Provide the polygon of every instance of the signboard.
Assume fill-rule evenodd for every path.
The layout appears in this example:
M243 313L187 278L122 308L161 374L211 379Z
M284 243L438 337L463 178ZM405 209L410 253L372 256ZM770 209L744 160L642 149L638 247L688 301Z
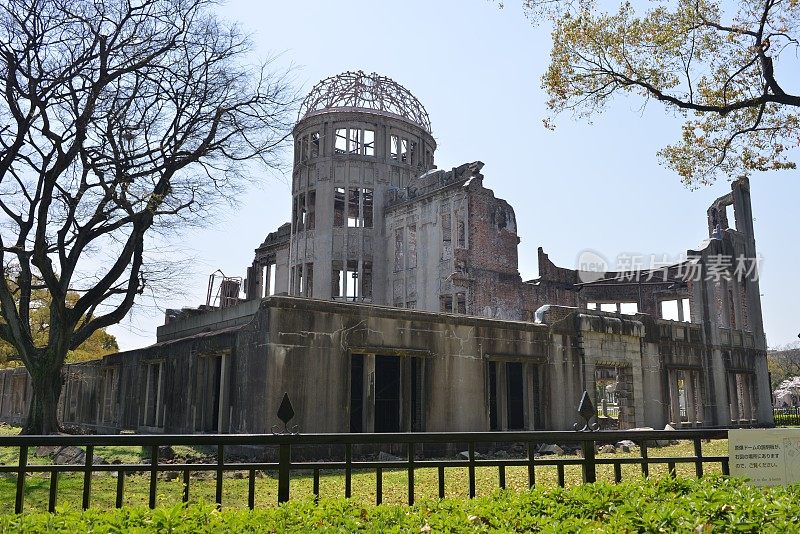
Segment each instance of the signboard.
M729 433L729 459L730 475L738 477L747 477L753 485L761 486L784 485L800 482L800 429L731 429Z

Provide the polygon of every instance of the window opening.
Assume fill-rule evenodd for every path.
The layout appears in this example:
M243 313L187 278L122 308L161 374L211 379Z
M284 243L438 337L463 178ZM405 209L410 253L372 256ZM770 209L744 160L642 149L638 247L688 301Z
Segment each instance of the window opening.
M456 294L456 313L463 314L467 314L466 307L466 294L462 292Z
M689 313L690 307L688 298L682 299L664 300L660 302L661 319L663 319L676 321L689 322L691 318Z
M340 128L335 130L335 143L334 150L336 154L345 154L347 151L347 128Z
M457 230L457 246L462 249L466 248L466 225L460 213L458 217Z
M345 188L337 187L334 193L334 227L342 227L344 223Z
M320 132L314 132L310 134L310 157L315 158L319 156L320 152Z
M399 137L396 135L390 135L390 156L392 160L399 161L399 155L400 149L399 144Z
M309 230L313 230L315 227L315 211L316 195L315 190L310 190L307 195L305 199L305 227Z
M361 143L360 136L361 130L352 128L349 131L349 137L348 135L349 145L348 150L349 154L361 154Z
M373 210L374 202L373 189L366 189L362 189L361 193L363 205L363 226L366 228L373 228Z
M374 156L375 152L375 134L373 130L367 129L363 131L364 135L363 144L363 151L364 155L370 156Z
M361 288L362 300L371 300L372 298L373 272L372 274L372 261L363 261L362 266L362 275Z
M305 228L307 215L305 203L305 194L301 192L296 198L296 211L295 232L301 231Z
M348 190L348 204L347 227L358 227L362 226L362 221L359 215L360 193L360 189L356 188L352 188Z
M669 300L660 302L661 308L661 317L664 319L676 321L678 320L678 301L674 300Z
M452 295L440 295L440 311L449 313L453 312L453 299Z
M304 271L305 285L304 292L300 293L309 298L312 298L313 294L313 263L306 263Z
M343 296L344 276L342 266L342 262L335 259L332 263L332 281L331 296L335 298Z
M359 293L358 266L358 260L347 260L346 285L346 294L347 300L352 301L358 300Z
M303 268L303 265L298 265L295 269L296 281L295 279L296 287L295 295L303 295L305 288Z
M262 297L270 296L275 294L275 278L276 266L273 262L262 266L262 276L261 285Z

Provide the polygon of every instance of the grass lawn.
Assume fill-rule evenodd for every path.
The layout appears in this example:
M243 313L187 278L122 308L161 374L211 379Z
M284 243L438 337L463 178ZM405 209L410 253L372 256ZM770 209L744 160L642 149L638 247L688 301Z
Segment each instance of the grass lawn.
M226 472L223 484L223 508L243 508L247 506L248 487L247 472ZM26 478L25 511L46 511L49 493L49 474L30 473ZM115 505L116 473L96 473L92 475L91 506L107 510ZM407 471L399 470L383 470L383 502L389 504L403 504L407 502L408 486ZM354 471L352 478L352 502L361 506L374 505L376 498L376 477L374 471ZM57 504L75 507L80 505L83 485L83 475L79 473L59 475ZM124 497L124 506L146 506L149 493L149 473L126 475ZM277 480L275 472L258 472L255 486L255 505L259 508L277 507ZM213 502L215 495L214 473L193 472L190 483L190 502ZM436 468L420 468L415 470L415 496L417 500L438 498L438 474ZM445 491L447 497L468 498L468 472L466 467L445 468ZM97 447L94 452L109 462L137 463L148 456L140 447ZM182 476L169 480L162 474L158 483L158 505L169 507L181 502L183 488ZM343 498L345 485L343 471L321 471L320 494L322 498ZM499 488L498 467L478 467L476 471L476 492L478 496L490 495ZM290 485L291 500L313 498L311 473L293 472ZM529 488L527 467L506 467L506 487L511 491L524 492ZM649 457L668 457L691 456L694 452L692 442L649 450ZM558 487L556 466L537 466L536 471L536 487L553 488ZM16 474L6 474L0 478L0 502L13 506L16 488ZM727 439L703 443L703 455L708 456L727 455ZM581 466L565 466L565 486L581 486ZM623 465L622 479L641 482L642 476L640 465ZM0 464L17 465L18 449L0 449ZM612 466L597 466L598 481L613 482L614 475ZM667 476L667 464L650 465L650 476L657 479ZM695 477L694 464L677 464L678 477ZM174 447L180 456L205 456L208 451L196 451L188 447ZM596 458L623 457L639 457L639 450L630 453L598 454ZM49 464L51 459L38 457L29 451L29 464ZM720 464L704 464L705 474L720 474ZM14 428L0 426L0 433L14 433ZM576 458L572 456L551 456L550 458Z

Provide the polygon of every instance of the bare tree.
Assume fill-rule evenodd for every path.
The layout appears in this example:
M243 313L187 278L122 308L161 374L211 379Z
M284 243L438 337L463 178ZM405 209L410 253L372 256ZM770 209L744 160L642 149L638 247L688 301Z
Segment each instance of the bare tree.
M61 371L66 355L97 330L119 322L130 310L138 296L152 284L145 245L155 231L170 232L194 222L241 180L243 167L251 159L271 168L278 164L277 150L286 140L294 98L286 73L276 73L269 64L254 68L243 63L250 45L235 25L226 25L214 17L209 0L0 0L0 64L2 99L0 106L0 301L2 316L0 337L14 346L32 378L33 396L25 433L51 433L59 430L56 409L62 386ZM31 294L38 290L48 291L51 301L49 333L45 342L35 342L31 330ZM67 298L74 290L80 298Z

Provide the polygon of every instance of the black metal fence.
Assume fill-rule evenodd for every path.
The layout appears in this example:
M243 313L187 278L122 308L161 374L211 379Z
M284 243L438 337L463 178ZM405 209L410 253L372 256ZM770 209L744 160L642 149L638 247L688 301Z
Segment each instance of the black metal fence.
M777 426L800 426L800 407L782 407L784 408L774 407L773 410L774 421Z
M415 498L415 473L426 468L436 473L439 498L445 498L445 468L466 469L469 498L476 495L476 468L497 468L497 487L506 488L506 469L516 466L527 472L527 485L534 486L539 470L556 467L558 485L565 485L565 467L580 466L582 483L596 482L599 466L611 466L615 483L622 480L623 466L632 465L645 476L649 476L652 464L666 465L666 474L675 476L677 464L689 464L693 476L703 476L705 466L716 464L724 475L729 473L727 455L709 456L702 453L703 442L727 438L727 429L692 429L675 431L521 432L257 435L158 435L0 436L0 452L15 447L19 452L17 465L0 465L1 475L16 474L15 512L22 513L26 494L26 481L32 474L49 483L48 510L54 511L59 490L59 476L66 473L82 473L82 507L86 510L91 505L93 473L116 474L115 505L122 508L127 473L149 473L148 503L151 508L156 506L159 475L168 472L182 474L184 503L189 501L193 472L213 472L216 504L222 505L225 473L246 472L248 507L254 508L257 472L271 472L277 479L277 502L290 500L292 481L301 476L313 476L313 493L316 499L320 494L320 473L342 473L344 478L344 497L351 498L353 473L375 473L375 503L382 503L384 473L401 470L407 478L407 502L413 505ZM79 465L29 463L29 448L76 446L85 448L85 460ZM159 446L211 446L216 449L215 460L204 463L162 463L159 458ZM148 463L98 464L93 462L95 447L142 447L150 451ZM684 440L693 445L691 455L665 457L651 456L652 445L667 440ZM612 455L596 457L597 446L632 440L638 452L637 456ZM557 444L567 449L577 450L575 455L547 456L537 454L541 444ZM479 452L504 448L515 453L487 458ZM259 461L234 460L231 451L242 457L248 452ZM402 454L398 456L377 455L377 451L388 450ZM324 461L306 459L327 456L335 457ZM454 459L453 451L463 451Z

